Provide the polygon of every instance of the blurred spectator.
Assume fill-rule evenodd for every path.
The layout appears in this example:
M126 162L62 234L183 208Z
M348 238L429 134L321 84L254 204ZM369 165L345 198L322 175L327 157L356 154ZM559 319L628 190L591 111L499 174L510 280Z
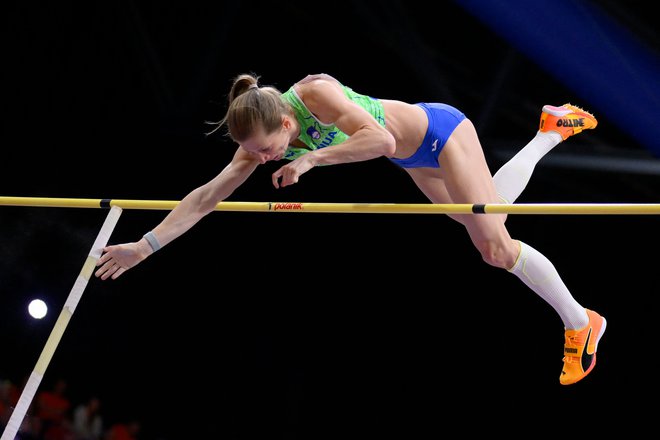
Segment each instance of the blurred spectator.
M127 423L117 423L113 425L108 432L105 440L137 440L141 427L140 423L136 420L132 420Z
M103 432L103 419L101 413L101 402L100 398L96 396L92 396L84 403L79 404L74 410L73 415L73 430L76 440L101 440Z
M64 379L60 378L55 383L51 390L44 390L37 394L36 403L36 415L43 423L39 438L43 440L69 440L73 438L71 434L69 412L71 408L71 403L69 399L66 395L67 383Z

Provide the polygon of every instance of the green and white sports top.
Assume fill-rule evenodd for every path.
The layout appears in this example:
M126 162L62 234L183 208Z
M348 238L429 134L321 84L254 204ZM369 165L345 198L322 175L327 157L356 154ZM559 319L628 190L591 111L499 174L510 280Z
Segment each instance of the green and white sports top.
M293 160L310 151L329 146L340 144L350 137L340 130L333 124L325 124L319 121L307 108L292 86L292 87L281 95L281 99L290 104L294 111L295 116L300 126L300 134L298 139L308 147L306 148L295 147L290 145L287 149L283 158ZM378 99L357 93L348 87L340 84L344 92L349 99L358 104L367 111L378 121L380 125L385 126L385 121L383 105Z

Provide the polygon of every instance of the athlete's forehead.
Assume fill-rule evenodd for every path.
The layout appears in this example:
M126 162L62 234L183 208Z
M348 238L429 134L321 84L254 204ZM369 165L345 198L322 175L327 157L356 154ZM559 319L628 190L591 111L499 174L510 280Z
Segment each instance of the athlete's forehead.
M258 151L267 149L280 144L279 137L280 131L276 131L267 135L262 128L260 128L254 132L254 133L241 143L242 147L248 151Z

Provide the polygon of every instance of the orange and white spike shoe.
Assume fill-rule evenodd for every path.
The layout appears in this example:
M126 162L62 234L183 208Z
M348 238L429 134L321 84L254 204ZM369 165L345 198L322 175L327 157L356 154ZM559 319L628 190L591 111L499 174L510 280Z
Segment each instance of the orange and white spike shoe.
M565 335L564 356L563 360L564 364L560 377L560 383L563 385L568 385L576 383L592 371L596 363L596 354L598 343L603 335L606 328L606 319L593 311L587 310L589 321L588 325L581 329L577 330L566 330Z
M558 107L550 105L545 105L542 110L542 114L540 120L539 131L543 132L554 131L559 133L564 140L587 129L594 129L597 125L597 120L591 113L587 112L576 106L569 104L565 104Z

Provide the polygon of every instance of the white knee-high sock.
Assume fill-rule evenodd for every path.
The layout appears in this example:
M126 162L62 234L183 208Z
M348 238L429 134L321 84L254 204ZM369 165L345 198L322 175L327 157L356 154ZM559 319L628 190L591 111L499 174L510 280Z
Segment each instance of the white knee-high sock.
M547 132L542 132L538 131L535 137L512 158L499 169L493 177L494 182L499 196L503 203L513 203L519 196L527 185L534 169L540 159L562 141L562 136L558 133L553 131Z
M520 241L521 251L515 264L509 271L517 276L530 288L554 308L561 318L566 329L579 329L585 327L589 321L586 311L573 297L561 279L553 264L542 254L530 246Z

